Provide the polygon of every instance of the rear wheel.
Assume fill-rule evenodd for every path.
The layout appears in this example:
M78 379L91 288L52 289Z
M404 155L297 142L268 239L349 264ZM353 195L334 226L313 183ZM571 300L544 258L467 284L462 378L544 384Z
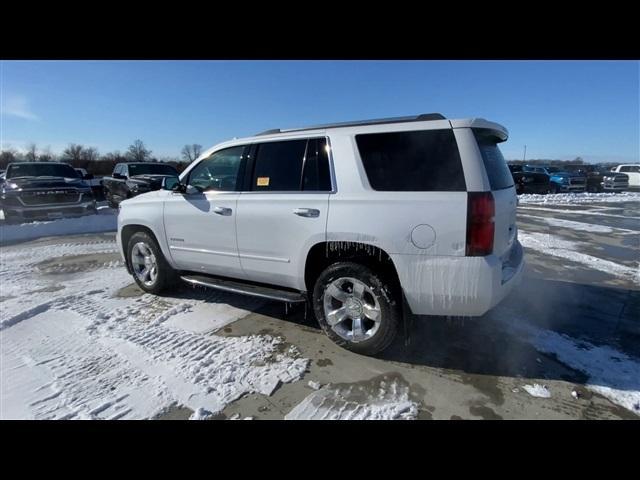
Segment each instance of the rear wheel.
M175 282L176 277L176 273L163 256L162 252L154 238L147 232L141 231L133 234L128 242L127 251L127 257L134 279L140 288L149 293L158 294Z
M330 266L321 273L315 284L313 295L313 305L315 314L323 330L332 341L346 349L365 355L374 355L389 347L396 335L400 321L401 311L392 284L376 272L363 265L350 262L340 262Z

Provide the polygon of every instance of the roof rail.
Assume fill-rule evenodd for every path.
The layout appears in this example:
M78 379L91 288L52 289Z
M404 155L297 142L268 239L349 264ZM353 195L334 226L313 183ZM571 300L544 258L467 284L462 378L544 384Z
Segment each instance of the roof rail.
M430 113L413 116L395 117L344 122L318 125L300 128L284 129L279 129L279 128L267 130L257 134L256 136L269 135L279 133L303 131L307 130L324 129L357 126L363 126L380 124L425 121L442 120L446 120L446 117L439 113Z

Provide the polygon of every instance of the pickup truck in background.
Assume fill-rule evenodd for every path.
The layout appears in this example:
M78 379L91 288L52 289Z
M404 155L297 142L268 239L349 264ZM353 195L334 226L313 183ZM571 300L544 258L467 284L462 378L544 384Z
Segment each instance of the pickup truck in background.
M562 168L569 172L580 174L586 177L586 191L591 193L608 192L621 192L629 189L629 176L623 173L612 172L604 165L597 164L595 165L566 165Z
M640 164L623 164L615 167L610 171L627 175L628 179L628 185L630 189L640 189Z
M41 219L49 219L90 214L96 213L96 204L91 188L70 165L56 162L17 162L9 164L4 175L0 180L0 220L9 221L19 221Z
M102 182L102 178L95 178L93 174L87 172L87 170L83 168L74 168L75 170L80 176L91 188L95 197L96 201L104 201L104 191Z
M102 182L106 199L112 208L117 208L120 202L126 199L131 198L144 193L161 189L163 179L167 177L178 177L178 172L174 167L168 164L147 162L140 162L138 163L120 163L115 166L111 177L105 177Z
M507 165L513 178L514 184L518 195L526 193L541 194L548 194L550 189L549 175L540 172L526 171L522 165L514 165Z

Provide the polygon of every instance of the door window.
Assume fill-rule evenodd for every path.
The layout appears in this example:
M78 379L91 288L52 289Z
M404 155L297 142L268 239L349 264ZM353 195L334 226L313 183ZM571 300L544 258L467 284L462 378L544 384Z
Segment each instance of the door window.
M196 165L189 175L188 184L195 187L202 192L209 191L237 191L238 180L244 148L244 146L237 146L216 152Z

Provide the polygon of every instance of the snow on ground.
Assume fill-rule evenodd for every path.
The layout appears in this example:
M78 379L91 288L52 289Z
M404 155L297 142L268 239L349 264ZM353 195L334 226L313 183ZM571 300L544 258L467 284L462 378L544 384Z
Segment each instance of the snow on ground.
M640 269L638 265L633 267L606 260L590 255L579 252L584 246L583 242L575 242L563 239L558 236L550 234L534 232L527 232L520 230L517 237L523 246L543 253L580 263L590 268L595 269L616 276L624 277L640 284Z
M143 295L125 298L116 295L133 280L119 262L112 260L117 248L114 241L96 241L83 244L81 240L57 245L39 245L4 247L0 252L0 345L1 365L0 418L75 419L151 418L176 405L216 413L244 394L255 392L270 396L279 384L300 380L309 362L294 349L286 349L281 339L266 335L223 337L210 332L245 315L256 305L256 300L218 293L177 298ZM93 258L91 268L79 271L60 273L56 262L42 266L43 260L59 257L62 262L86 257ZM199 327L190 329L180 328L181 322Z
M40 237L104 232L117 230L117 211L113 209L100 209L97 214L71 218L65 218L48 221L38 221L20 224L10 224L0 223L0 245L6 244L12 242L32 240Z
M580 222L549 217L529 215L522 215L526 218L541 221L549 225L564 228L595 233L613 233L614 228L602 225L589 223ZM627 233L631 232L638 233L631 230L626 230Z
M544 195L540 194L523 194L518 197L520 203L527 204L579 204L602 203L614 203L634 201L640 201L640 192L604 193L585 193L571 193L549 194Z
M357 384L330 384L312 393L308 396L285 416L285 420L407 420L416 419L418 414L418 404L410 399L409 394L410 390L408 383L393 375L385 375Z
M511 330L521 338L532 344L538 351L548 354L554 354L559 361L574 369L578 370L589 376L589 380L584 384L587 388L602 395L611 401L635 413L640 415L640 364L638 360L608 346L596 346L588 342L577 340L566 335L539 328L523 321L515 322L513 316L505 316L505 327Z
M536 383L532 385L524 385L522 388L528 393L532 396L540 398L550 398L551 394L546 385L540 385Z
M599 209L585 209L575 210L551 208L532 206L519 206L518 211L537 211L552 212L556 214L575 215L600 216L625 219L631 219L635 218L628 215L624 215L612 214L607 212L607 207L604 207L605 210ZM638 226L640 227L640 222Z

